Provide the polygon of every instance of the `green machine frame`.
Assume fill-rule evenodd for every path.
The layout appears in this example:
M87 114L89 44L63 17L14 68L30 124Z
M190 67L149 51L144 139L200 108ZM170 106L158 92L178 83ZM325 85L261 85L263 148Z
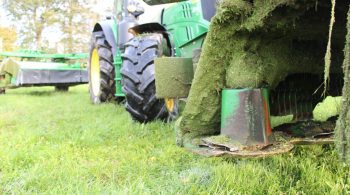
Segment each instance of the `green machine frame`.
M197 2L189 1L178 3L164 11L163 20L163 26L165 26L167 30L170 34L173 42L173 46L175 50L175 57L181 57L192 58L194 48L195 49L201 48L209 28L210 22L211 17L205 19L202 3L204 1L195 1Z

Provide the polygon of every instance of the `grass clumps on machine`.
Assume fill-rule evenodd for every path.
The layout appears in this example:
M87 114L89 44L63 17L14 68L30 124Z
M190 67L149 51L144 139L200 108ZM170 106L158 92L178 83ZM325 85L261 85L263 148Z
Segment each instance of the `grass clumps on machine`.
M346 37L345 50L344 48L345 55L344 64L343 62L344 78L344 85L342 94L342 104L339 118L337 122L336 132L337 136L337 139L338 143L337 143L340 154L341 159L345 161L350 162L350 153L349 146L350 142L349 138L350 128L350 63L349 59L350 51L350 12L349 10L348 17L348 23L347 25L348 33Z
M335 96L341 95L343 76L342 64L344 60L344 48L347 29L346 25L349 1L335 2L323 0L257 0L253 1L233 0L223 0L220 4L216 15L213 19L204 45L202 54L196 71L187 103L181 119L178 123L178 144L189 147L201 145L204 137L218 135L220 131L221 90L226 89L260 89L265 88L269 89L270 113L273 116L293 115L294 121L303 121L312 119L312 110L326 95ZM325 66L325 55L328 45L331 49L331 60L328 81L324 82ZM336 19L331 31L331 43L328 39L330 30L331 17ZM347 98L345 89L342 97ZM314 128L317 124L313 124L309 127ZM333 5L335 15L331 12ZM282 94L287 98L281 99ZM325 67L327 72L329 67Z

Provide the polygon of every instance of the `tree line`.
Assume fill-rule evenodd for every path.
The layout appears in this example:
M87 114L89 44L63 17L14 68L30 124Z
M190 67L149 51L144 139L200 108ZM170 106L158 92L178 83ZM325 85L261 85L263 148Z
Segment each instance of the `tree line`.
M4 8L7 11L13 25L17 30L17 41L20 46L18 49L32 49L53 52L57 52L57 49L67 53L82 52L87 52L93 24L100 18L98 13L94 12L91 1L87 0L8 0L4 0ZM52 40L58 40L56 44L52 47Z
M30 49L51 52L58 52L58 51L67 53L82 52L87 52L89 48L88 46L90 41L91 31L94 24L101 16L94 11L94 6L98 3L106 3L105 1L89 0L7 0L3 0L3 4L16 31L10 28L2 27L0 25L0 41L2 41L3 50L26 49ZM182 0L144 0L151 5L166 3L178 2ZM17 47L13 46L13 42L19 43ZM51 43L55 43L54 47Z

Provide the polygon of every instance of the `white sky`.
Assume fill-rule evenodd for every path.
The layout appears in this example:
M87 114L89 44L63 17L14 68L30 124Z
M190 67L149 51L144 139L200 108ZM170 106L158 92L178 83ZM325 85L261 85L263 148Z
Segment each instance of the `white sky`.
M3 0L0 0L0 6L1 4L0 9L0 26L9 26L10 24L10 23L7 18L3 8L3 4L4 4Z

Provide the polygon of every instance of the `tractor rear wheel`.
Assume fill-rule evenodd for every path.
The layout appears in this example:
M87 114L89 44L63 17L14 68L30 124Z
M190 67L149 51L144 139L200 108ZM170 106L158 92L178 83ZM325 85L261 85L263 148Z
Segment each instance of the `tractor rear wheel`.
M159 56L163 56L163 45L164 40L162 34L152 34L142 35L134 38L125 44L125 51L123 55L123 63L121 71L122 77L123 92L125 93L126 101L125 107L134 119L140 122L149 122L156 119L165 120L168 116L168 112L165 103L163 99L157 99L155 95L156 94L155 81L154 59Z
M112 47L108 43L103 32L101 31L93 32L89 56L88 68L89 76L89 88L90 98L92 103L97 104L114 100L115 88L115 74L113 62L113 56Z

